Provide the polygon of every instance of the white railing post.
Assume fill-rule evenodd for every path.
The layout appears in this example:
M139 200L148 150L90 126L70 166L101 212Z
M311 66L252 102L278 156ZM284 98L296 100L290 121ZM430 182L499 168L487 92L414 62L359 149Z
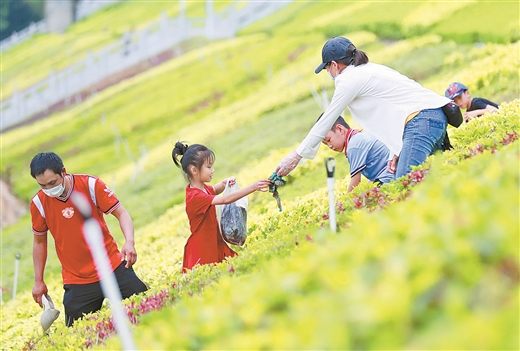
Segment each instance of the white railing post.
M12 300L15 300L16 295L17 291L18 273L19 267L19 263L21 256L21 255L18 251L15 255L15 261L14 276L13 287L12 296Z
M337 228L336 217L335 198L334 193L334 176L336 161L333 157L325 158L325 164L327 175L328 198L329 200L329 218L330 228L332 232L336 232Z
M111 264L103 242L103 237L100 226L97 220L92 217L92 207L82 193L73 193L72 197L72 201L79 211L85 220L82 228L84 237L90 249L100 281L101 288L104 296L109 299L114 325L124 350L136 350L137 348L129 324L129 319L125 314L122 307L122 296L114 273L111 269Z
M213 0L206 0L206 37L211 40L214 36L215 26L215 18L213 8Z

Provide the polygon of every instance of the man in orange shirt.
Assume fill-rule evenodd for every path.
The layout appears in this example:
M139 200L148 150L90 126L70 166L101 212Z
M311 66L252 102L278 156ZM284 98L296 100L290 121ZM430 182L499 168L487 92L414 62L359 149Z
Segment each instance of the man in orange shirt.
M65 293L63 298L66 325L71 326L73 322L88 313L98 311L101 307L104 299L94 261L82 231L84 220L80 212L71 200L73 192L81 193L90 203L93 210L92 217L97 220L101 228L105 248L123 298L146 291L147 287L136 275L132 267L138 258L134 245L134 227L130 215L110 189L97 177L81 174L68 174L60 157L52 152L38 153L32 160L30 165L31 175L38 183L41 188L31 201L30 209L34 236L33 249L33 259L35 274L35 284L32 291L34 300L42 307L42 295L47 293L48 289L44 281L44 272L47 256L47 232L50 231L54 239L56 252L62 266L62 275ZM112 214L117 218L125 238L125 243L120 251L104 219L104 214Z

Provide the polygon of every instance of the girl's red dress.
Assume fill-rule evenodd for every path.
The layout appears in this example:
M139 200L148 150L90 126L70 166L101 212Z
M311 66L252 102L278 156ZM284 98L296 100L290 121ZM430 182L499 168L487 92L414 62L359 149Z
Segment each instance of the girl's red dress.
M237 255L226 243L222 238L219 225L216 214L216 207L211 204L216 194L212 186L203 185L206 191L188 186L186 188L186 211L189 221L191 234L187 241L184 249L183 268L183 272L198 264L204 264L217 263L222 261L227 257L232 257Z

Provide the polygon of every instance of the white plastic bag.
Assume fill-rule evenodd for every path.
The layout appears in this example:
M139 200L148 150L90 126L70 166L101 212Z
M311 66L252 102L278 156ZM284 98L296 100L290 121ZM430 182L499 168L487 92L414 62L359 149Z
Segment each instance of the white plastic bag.
M50 295L42 294L42 303L44 307L44 311L40 318L40 323L45 333L49 329L53 322L59 317L60 311L56 309L50 296Z
M221 206L220 223L221 234L225 241L231 244L241 246L245 243L247 236L247 214L248 200L246 196L232 203ZM230 186L227 183L223 193L224 195L239 189L237 182Z

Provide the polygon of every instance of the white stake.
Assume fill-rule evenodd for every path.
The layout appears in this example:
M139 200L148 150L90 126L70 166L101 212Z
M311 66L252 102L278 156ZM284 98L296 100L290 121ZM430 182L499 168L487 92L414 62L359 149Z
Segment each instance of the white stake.
M15 261L14 278L12 296L12 300L14 300L16 296L17 288L18 273L19 267L19 263L21 256L21 255L18 251L15 255Z
M99 224L92 216L92 209L89 203L83 195L75 192L72 196L72 200L74 204L79 210L85 219L83 227L83 234L93 256L104 296L110 300L110 306L114 322L114 325L124 350L137 350L133 336L129 326L129 322L127 317L123 311L121 302L122 298L115 276L111 269L111 264L107 255L103 242L102 232Z
M325 159L325 163L327 174L327 183L329 199L329 217L330 227L331 231L336 232L336 215L335 208L334 185L334 173L336 164L336 160L331 157Z

